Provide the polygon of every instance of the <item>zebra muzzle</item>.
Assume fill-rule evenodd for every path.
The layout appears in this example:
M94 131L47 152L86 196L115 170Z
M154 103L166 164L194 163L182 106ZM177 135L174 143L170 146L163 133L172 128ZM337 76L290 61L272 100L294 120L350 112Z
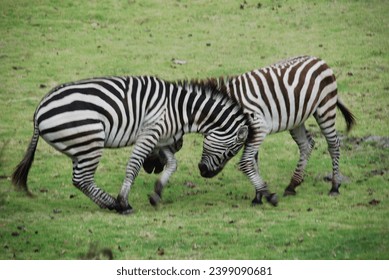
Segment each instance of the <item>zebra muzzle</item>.
M199 163L198 166L198 167L200 171L201 176L205 178L211 178L217 175L221 170L221 168L216 170L210 170L207 166L207 165L203 163Z

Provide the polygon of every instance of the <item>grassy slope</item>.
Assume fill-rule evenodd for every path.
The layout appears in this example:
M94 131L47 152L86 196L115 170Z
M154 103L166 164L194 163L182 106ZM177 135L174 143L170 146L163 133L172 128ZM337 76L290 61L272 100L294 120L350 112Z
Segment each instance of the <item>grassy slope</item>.
M81 6L61 1L0 1L0 117L0 259L71 259L87 257L88 249L92 253L106 247L119 259L207 259L222 258L253 259L389 259L388 149L371 142L356 143L359 138L369 135L388 136L389 46L388 1L318 1L308 4L303 1L260 1L261 7L257 6L258 1L250 1L240 10L241 1L194 1L89 1ZM151 190L156 177L141 172L130 194L130 202L137 210L136 214L124 217L99 209L71 185L71 162L41 140L28 182L36 197L32 200L13 190L8 177L22 156L32 133L31 119L36 105L49 88L59 83L93 76L123 74L135 75L152 74L168 79L177 79L238 74L297 54L310 54L322 57L332 66L337 76L342 98L358 118L358 125L343 142L341 169L350 181L342 186L340 198L328 197L329 184L321 179L330 171L330 162L325 143L313 121L307 124L316 136L317 145L308 166L306 180L294 198L280 198L280 206L274 209L268 205L254 208L249 205L254 191L249 182L236 168L237 156L216 179L206 180L199 177L196 165L201 153L201 136L186 135L184 149L178 154L179 168L164 192L164 202L157 211L148 205L146 197ZM268 136L261 150L261 171L270 188L280 194L288 182L297 158L297 149L287 133ZM119 190L130 149L107 150L97 173L97 183L113 195ZM171 62L172 58L186 60L186 65L176 65ZM339 117L338 130L344 131L344 121ZM381 201L377 206L368 204L373 199ZM194 184L195 188L189 188L187 182Z

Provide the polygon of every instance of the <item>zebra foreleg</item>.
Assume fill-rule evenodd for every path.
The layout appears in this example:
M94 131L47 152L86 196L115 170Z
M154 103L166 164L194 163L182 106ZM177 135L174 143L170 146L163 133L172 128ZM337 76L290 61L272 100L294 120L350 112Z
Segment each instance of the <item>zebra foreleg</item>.
M165 156L161 150L157 149L153 151L151 155L146 158L143 164L143 167L146 172L150 174L153 173L158 174L162 172L167 162L167 160Z
M167 159L166 163L166 167L163 172L161 176L157 181L154 188L154 193L150 195L149 196L150 205L157 206L160 201L162 197L162 192L164 187L167 183L171 175L176 171L177 167L177 162L174 156L174 153L168 148L163 148L161 151L166 158Z
M150 174L154 172L156 174L158 174L162 172L164 168L167 163L167 159L165 154L164 153L161 149L155 149L151 154L151 155L146 158L143 164L143 166L146 172ZM164 148L170 149L169 150L174 154L176 153L182 148L183 144L183 137L181 137L177 139L174 138L174 143Z
M277 206L278 202L277 197L275 193L270 193L266 184L259 175L259 171L257 161L257 156L258 148L254 146L247 144L245 147L241 160L239 164L239 168L250 180L255 189L255 196L253 200L252 199L252 204L255 205L262 204L262 196L264 196L268 202L274 206Z
M140 136L134 146L133 151L128 162L126 170L126 176L124 181L120 192L118 195L117 199L119 206L119 212L122 214L129 214L133 212L132 208L128 202L128 196L132 185L141 168L144 161L154 149L158 141L160 133L157 128L156 130L151 129Z
M296 128L291 130L290 133L293 139L299 147L300 157L296 168L294 172L290 182L284 192L284 196L296 195L295 188L300 185L303 181L304 177L304 172L310 155L313 149L315 143L312 137L305 127L303 123L302 125Z

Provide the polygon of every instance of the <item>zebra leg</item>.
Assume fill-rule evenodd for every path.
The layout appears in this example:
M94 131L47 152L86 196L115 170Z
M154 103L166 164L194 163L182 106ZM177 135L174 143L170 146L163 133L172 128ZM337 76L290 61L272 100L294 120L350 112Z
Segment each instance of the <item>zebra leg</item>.
M339 194L339 189L341 182L339 171L340 146L340 141L337 135L336 128L335 130L335 125L336 107L332 112L326 113L325 117L321 117L317 114L314 115L320 127L322 132L326 139L328 146L328 150L330 154L332 161L333 174L332 179L332 187L329 193L329 195L335 196Z
M166 163L166 167L163 172L161 176L157 181L154 188L154 193L150 195L149 196L150 205L157 206L162 197L162 192L164 187L167 183L171 175L176 171L177 167L177 162L174 156L174 153L168 148L163 148L161 151L167 159Z
M133 151L127 165L126 172L126 176L120 192L118 195L117 200L120 206L120 212L123 214L129 214L133 212L132 208L128 202L128 196L132 185L141 168L144 161L151 153L155 147L157 143L159 138L159 134L157 130L151 130L139 137L134 146Z
M332 187L329 193L329 195L334 196L339 195L339 188L341 184L341 181L339 173L339 169L340 147L340 141L335 131L335 134L331 136L326 137L326 138L328 145L328 150L330 154L332 161L333 172L332 181Z
M315 143L312 136L310 134L306 129L304 124L291 130L290 133L293 139L299 147L300 157L296 168L294 172L290 182L284 192L284 196L295 195L296 193L295 188L303 182L304 174L305 169L310 155L313 149Z
M75 157L73 159L73 182L74 186L81 190L82 192L98 205L102 208L106 208L110 210L118 210L119 206L115 198L114 198L103 190L97 187L94 181L94 175L101 157L103 148L99 149L84 155Z
M256 138L260 140L255 142L251 140L245 145L242 157L239 164L239 168L250 180L255 189L255 196L251 203L254 205L262 204L262 196L264 196L268 202L274 206L278 205L278 200L275 193L270 193L265 182L264 182L259 173L258 162L258 151L259 147L266 135L266 133L260 133Z
M146 172L150 174L151 173L159 174L163 171L164 167L167 163L167 159L165 155L162 150L156 149L144 160L143 166ZM180 139L175 139L174 143L168 146L167 148L174 154L176 153L182 148L183 144L183 137L178 138Z
M165 156L161 150L157 149L156 149L146 158L143 164L143 167L146 172L150 174L153 173L158 174L162 172L167 162L167 160Z

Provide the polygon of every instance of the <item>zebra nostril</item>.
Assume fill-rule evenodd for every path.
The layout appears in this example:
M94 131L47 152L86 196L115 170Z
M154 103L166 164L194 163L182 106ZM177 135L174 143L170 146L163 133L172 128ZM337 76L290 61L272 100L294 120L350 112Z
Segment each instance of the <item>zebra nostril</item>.
M207 166L203 163L199 163L198 165L199 171L200 169L200 173L203 177L208 173L208 169Z

